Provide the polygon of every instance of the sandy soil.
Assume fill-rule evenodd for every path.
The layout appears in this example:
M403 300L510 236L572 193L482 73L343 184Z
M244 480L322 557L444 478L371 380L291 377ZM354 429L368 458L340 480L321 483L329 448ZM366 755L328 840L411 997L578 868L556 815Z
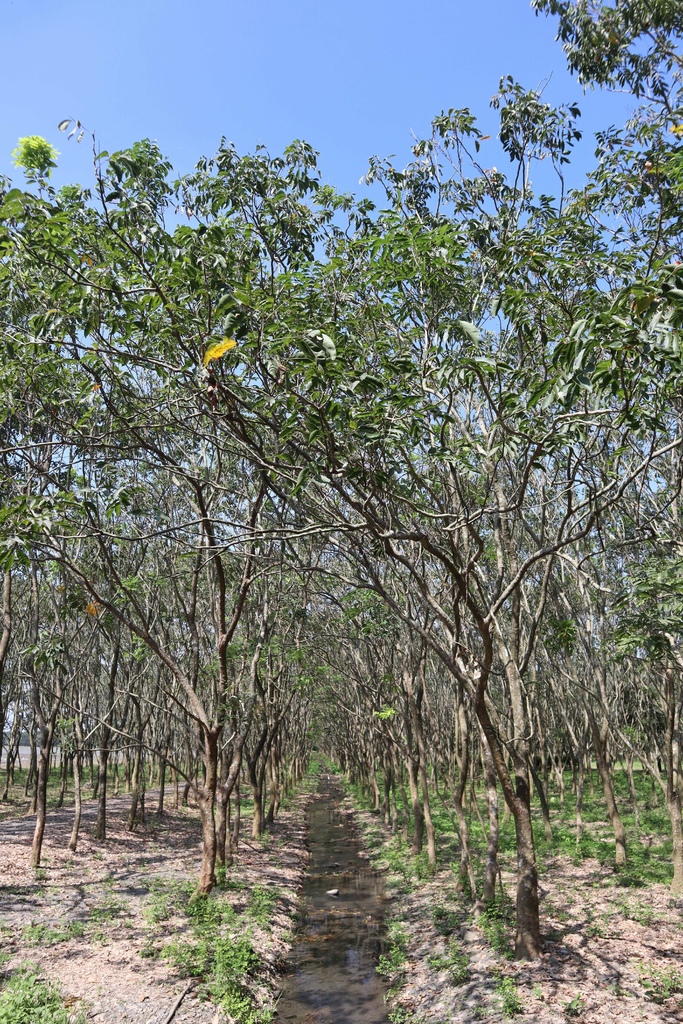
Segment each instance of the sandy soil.
M406 887L402 877L388 875L389 916L401 921L407 937L407 961L395 978L391 1004L395 1009L407 1011L407 1019L426 1024L504 1020L500 980L510 976L523 1005L517 1020L532 1019L542 1024L574 1019L590 1024L645 1022L666 1024L683 1023L683 994L679 993L656 1003L653 998L663 991L647 987L647 982L675 971L683 982L683 899L673 899L667 887L660 884L641 889L621 888L612 868L588 859L577 867L565 856L547 860L540 884L543 943L542 959L530 964L515 963L494 951L483 929L477 925L458 895L455 873L450 869L441 870L434 876ZM447 972L430 966L429 959L446 954L448 942L455 940L470 960L470 978L463 984L452 984ZM356 814L375 865L381 867L389 839L377 816L364 811ZM450 940L439 933L433 918L437 906L456 910L458 923ZM514 875L503 869L502 882L509 895L514 895Z
M197 877L201 853L198 817L193 809L170 811L158 822L153 801L149 807L146 826L131 834L125 828L126 798L111 799L107 842L98 842L92 837L95 807L88 807L77 853L67 850L73 815L69 810L49 813L44 847L43 868L36 872L27 865L34 817L0 822L0 942L5 972L27 961L38 965L44 977L60 981L66 1005L85 1010L88 1020L102 1024L162 1024L187 984L166 961L141 956L153 941L158 943L160 926L151 924L145 912L153 879L188 881ZM278 969L287 951L297 907L300 883L306 862L304 817L307 795L303 792L280 817L264 842L242 841L236 863L229 875L242 883L272 886L278 897L269 928L250 923L250 939L264 962L256 988L258 1002L270 1004L278 982ZM174 1024L216 1024L224 1018L191 988L173 1019ZM247 890L241 889L229 894L237 909ZM48 927L48 944L40 943L40 926ZM84 933L64 940L64 931L69 927ZM174 921L160 927L162 945L165 931L173 931ZM62 939L53 942L55 931Z

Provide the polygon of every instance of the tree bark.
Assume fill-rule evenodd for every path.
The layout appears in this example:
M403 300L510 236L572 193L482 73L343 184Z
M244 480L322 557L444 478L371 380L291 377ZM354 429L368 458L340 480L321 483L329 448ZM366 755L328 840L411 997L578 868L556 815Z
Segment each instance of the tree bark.
M483 900L485 904L489 904L494 898L498 871L499 821L498 798L495 770L489 746L484 734L482 732L482 743L489 823L489 828L487 844L487 856L484 880Z
M616 854L615 859L617 867L623 867L626 863L626 832L617 807L613 783L607 762L606 745L607 723L603 723L602 729L599 728L591 709L588 707L588 715L598 771L602 782L608 817L612 825L615 840Z
M202 731L203 750L202 754L205 771L205 776L202 786L197 788L197 801L200 812L203 844L200 874L195 895L208 895L216 884L215 872L217 849L215 811L216 790L218 781L218 743L221 727L208 728L203 727Z
M73 773L74 781L74 820L68 848L75 853L77 848L82 812L82 753L83 737L80 719L77 715L73 724L74 739Z

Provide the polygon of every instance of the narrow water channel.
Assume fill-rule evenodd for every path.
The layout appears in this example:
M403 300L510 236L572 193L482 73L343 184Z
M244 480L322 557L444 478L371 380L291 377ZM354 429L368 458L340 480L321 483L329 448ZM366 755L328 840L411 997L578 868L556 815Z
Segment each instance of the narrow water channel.
M360 847L350 816L342 807L342 790L323 775L318 794L309 806L307 816L308 836L311 858L304 882L302 911L305 917L290 959L277 1012L277 1020L289 1024L387 1024L388 1019L384 999L386 987L375 971L381 944L384 903L384 880L360 855Z

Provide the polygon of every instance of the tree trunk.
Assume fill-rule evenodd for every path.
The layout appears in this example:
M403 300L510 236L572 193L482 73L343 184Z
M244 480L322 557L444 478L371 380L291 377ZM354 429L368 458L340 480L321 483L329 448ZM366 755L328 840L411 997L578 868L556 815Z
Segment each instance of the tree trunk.
M141 770L142 748L141 740L139 740L136 747L131 778L131 804L127 824L127 831L133 831L136 827L138 815L138 808L140 796L140 780Z
M591 709L588 709L590 727L599 775L602 781L608 816L611 822L615 839L617 868L626 865L626 833L617 807L612 779L608 767L605 743L607 724L604 724L603 729L599 729L596 722Z
M160 820L163 816L164 810L165 788L165 783L167 763L168 744L166 742L164 751L160 757L159 772L159 794L157 810L157 816Z
M114 646L108 677L107 703L105 713L105 719L100 728L97 789L99 794L97 819L95 830L95 837L103 842L106 838L107 788L107 775L110 750L111 732L110 717L113 711L115 699L115 685L120 653L120 644L117 640Z
M40 867L43 840L46 820L47 802L47 791L49 775L51 750L59 705L57 700L48 721L42 720L40 730L41 738L37 764L36 795L36 824L32 843L31 856L31 866L35 868Z
M582 812L585 784L585 753L583 747L579 750L577 769L578 773L576 791L575 810L576 832L576 844L580 843L582 836L583 829Z
M108 737L103 741L99 751L98 772L98 810L95 828L95 838L102 841L106 840L107 795L107 775L109 754Z
M639 830L640 824L638 800L633 771L633 752L627 751L625 755L626 768L631 802L633 809L636 830Z
M197 787L197 801L200 812L203 844L201 869L196 891L197 896L208 895L216 884L215 872L217 849L215 810L216 791L218 780L218 741L220 734L220 727L209 729L203 727L203 760L205 771L205 776L202 787Z
M250 762L249 767L250 782L252 791L253 803L252 838L256 839L261 836L263 827L263 811L262 786L254 767Z
M666 784L666 801L672 829L674 874L670 891L675 895L683 894L683 819L680 788L678 784L681 770L680 729L681 701L676 692L674 670L667 670L665 678L665 705L666 719L665 742Z
M484 881L483 899L485 904L489 904L495 897L495 890L498 873L499 818L498 803L498 797L495 771L488 743L482 732L482 743L489 823L489 828L487 844L487 857Z
M234 787L235 809L233 820L233 825L231 835L231 844L233 851L238 851L241 822L241 811L240 788L240 778L238 773Z
M475 708L480 724L488 742L494 767L502 787L506 802L514 818L516 835L517 861L516 925L515 956L517 960L530 960L538 958L541 952L538 887L538 883L528 785L525 771L516 769L514 789L505 761L503 751L490 718L485 698L488 679L488 669L480 669L476 685Z
M530 759L529 766L530 770L541 808L544 825L546 841L550 844L552 841L552 828L549 808L542 783Z
M410 755L406 760L412 809L413 823L413 835L411 849L413 855L419 854L422 850L424 838L424 813L423 804L420 798L418 783L418 766Z
M75 853L77 847L81 820L82 806L82 752L83 736L80 721L77 716L73 724L74 737L73 773L74 783L74 820L68 848Z

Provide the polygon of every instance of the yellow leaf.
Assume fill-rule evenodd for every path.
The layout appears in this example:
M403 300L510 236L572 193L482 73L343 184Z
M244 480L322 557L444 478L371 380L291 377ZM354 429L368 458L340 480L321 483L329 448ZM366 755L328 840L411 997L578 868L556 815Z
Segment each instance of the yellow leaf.
M674 134L679 137L683 136L683 124L678 124L680 125L675 125L671 126L670 131Z
M212 343L207 349L203 358L203 365L207 366L210 362L219 358L226 352L235 347L238 343L233 339L226 338L221 341Z
M89 615L94 617L98 615L100 611L101 607L98 602L93 601L86 605L85 612Z

